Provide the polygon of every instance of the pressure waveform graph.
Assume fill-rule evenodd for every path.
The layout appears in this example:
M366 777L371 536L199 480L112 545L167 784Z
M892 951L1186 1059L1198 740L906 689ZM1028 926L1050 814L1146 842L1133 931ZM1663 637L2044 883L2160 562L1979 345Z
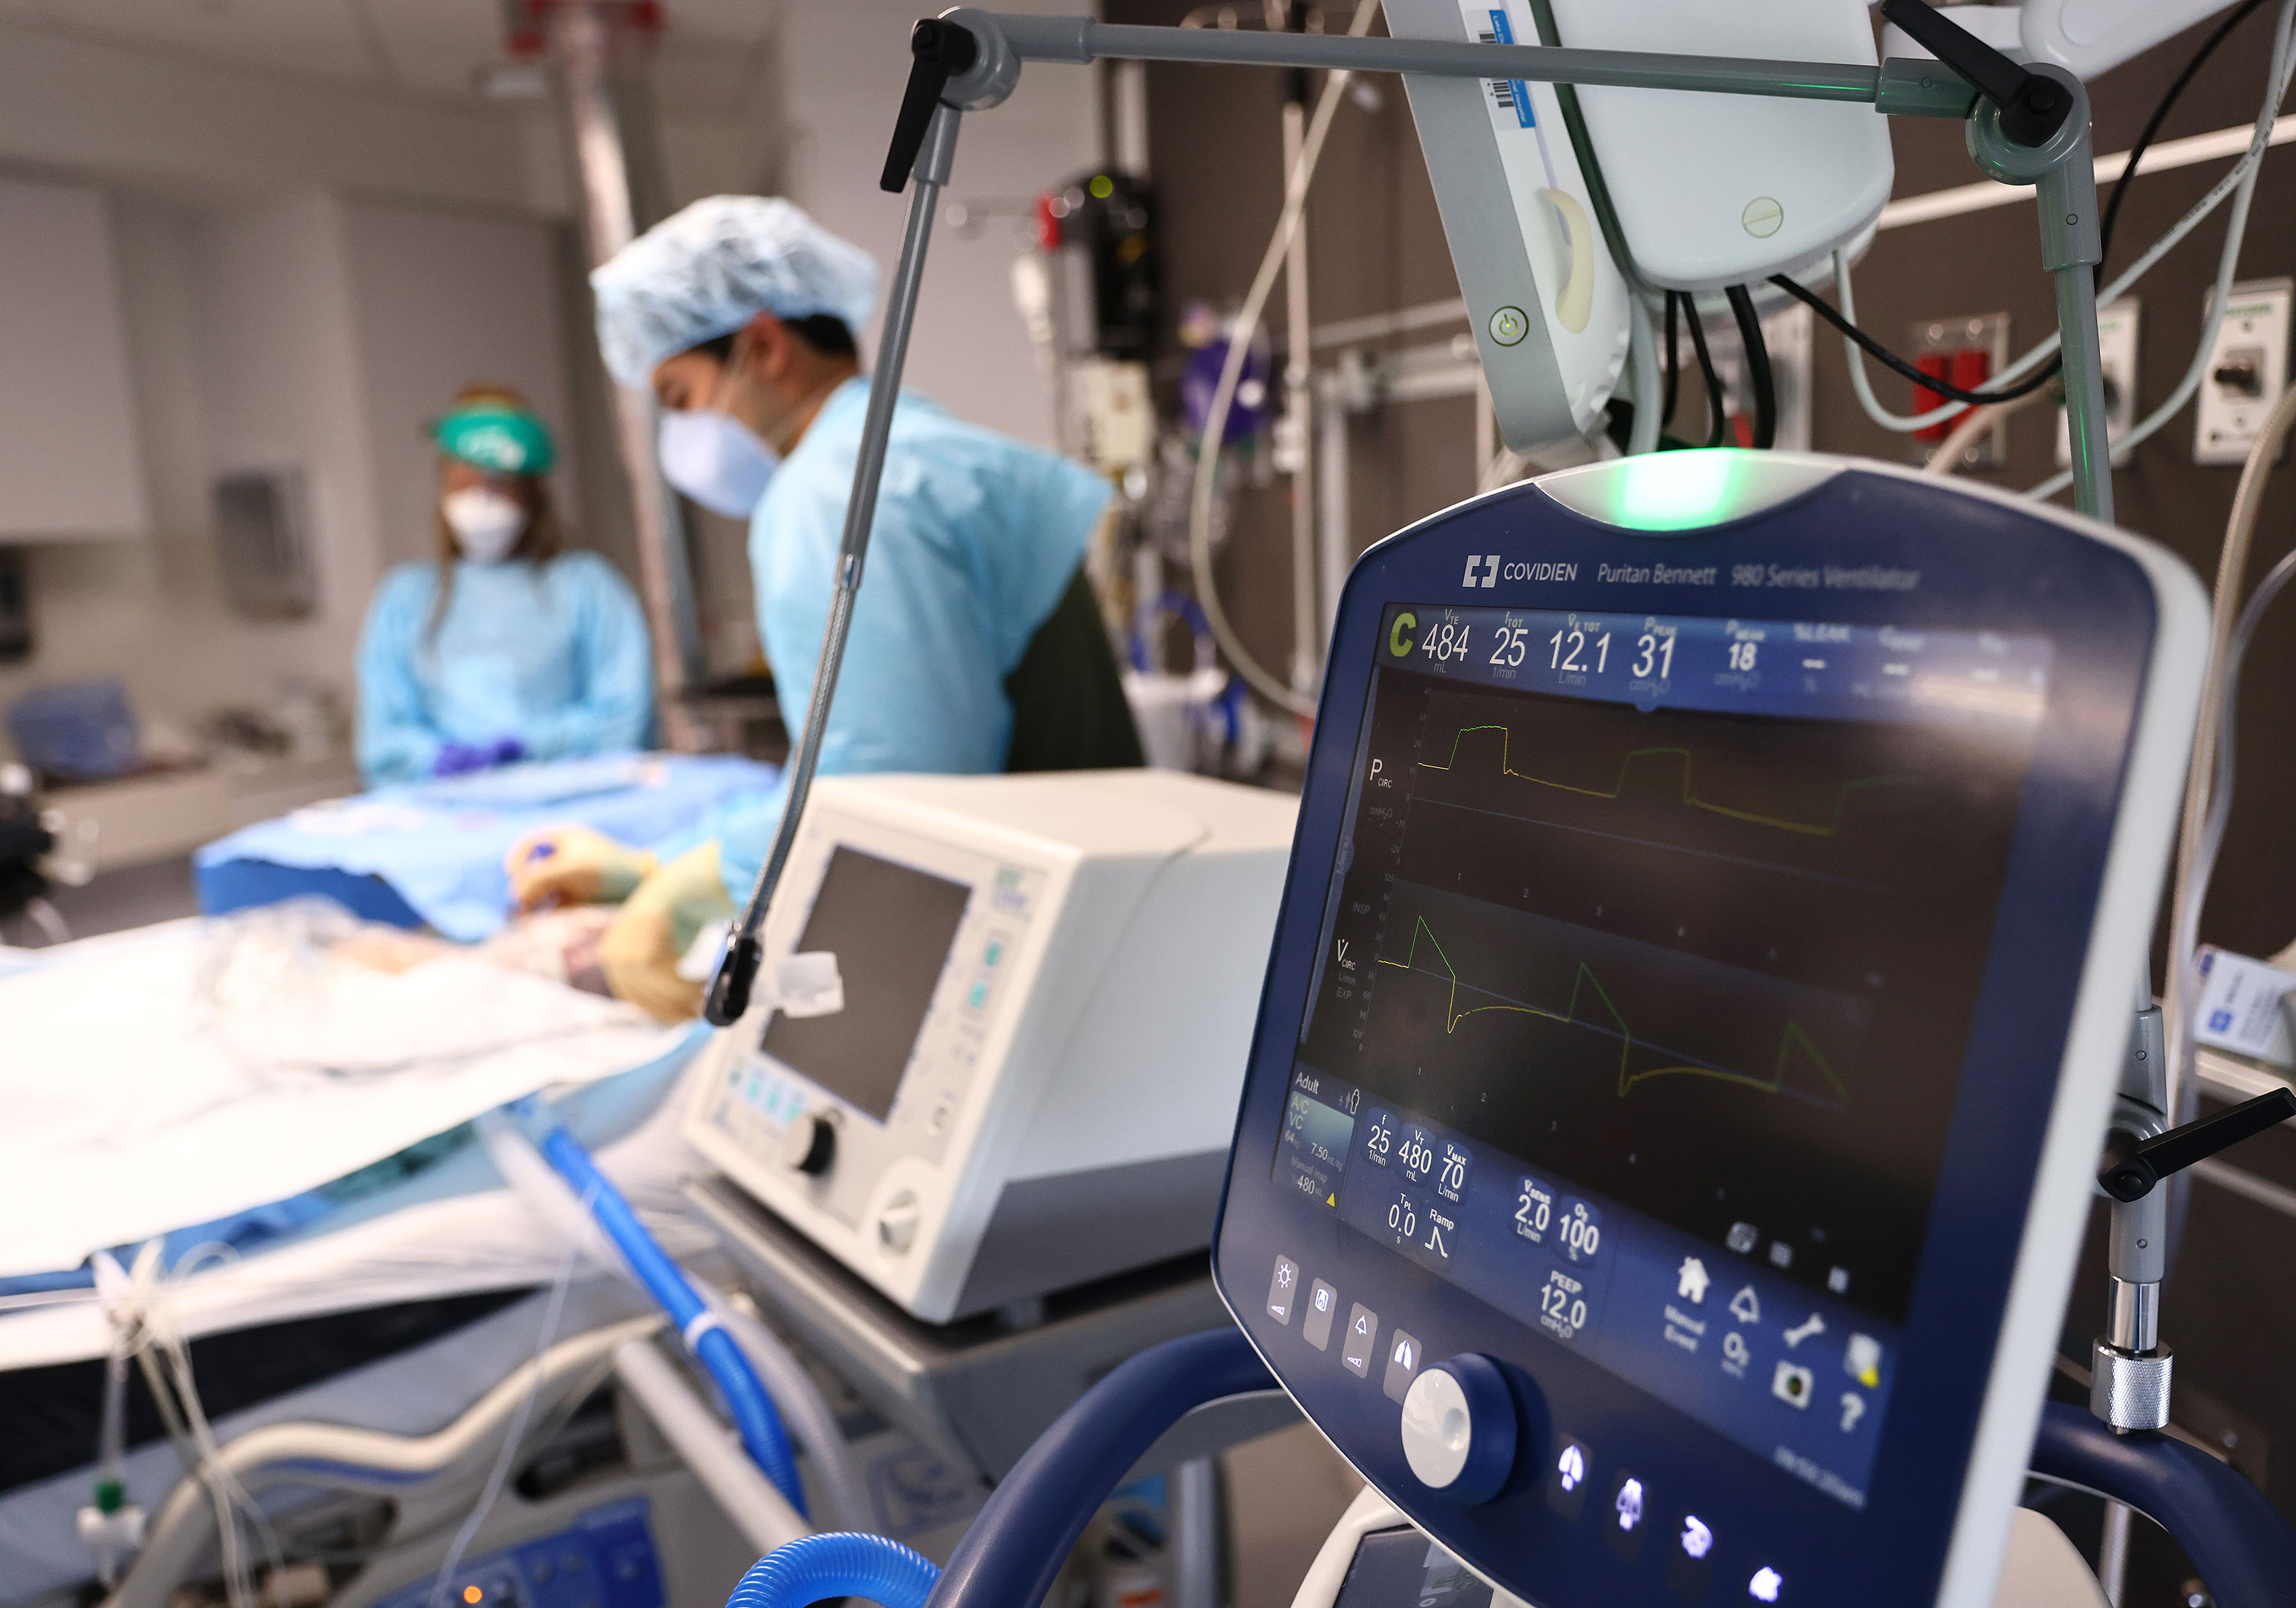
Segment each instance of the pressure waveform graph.
M1468 735L1480 732L1500 732L1500 772L1505 775L1554 790L1609 801L1623 798L1629 775L1638 762L1669 758L1680 762L1680 801L1684 806L1735 820L1815 838L1832 838L1840 833L1851 796L1865 790L1911 784L1920 779L1911 775L1880 775L1858 778L1839 783L1830 814L1818 820L1801 820L1735 808L1698 796L1694 783L1693 751L1674 745L1635 749L1623 756L1615 783L1607 789L1578 785L1513 768L1511 759L1512 728L1503 724L1490 723L1463 726L1456 733L1450 755L1442 764L1421 760L1419 767L1438 773L1456 770L1460 748Z
M1512 1000L1460 1007L1461 978L1424 916L1416 917L1404 960L1397 961L1382 955L1374 957L1378 965L1447 980L1444 1033L1452 1037L1467 1018L1489 1013L1517 1014L1615 1034L1620 1041L1616 1095L1623 1101L1642 1083L1662 1078L1690 1077L1735 1085L1775 1095L1789 1090L1787 1077L1797 1049L1845 1107L1852 1099L1849 1089L1800 1024L1789 1019L1782 1029L1774 1064L1767 1077L1704 1062L1636 1037L1631 1026L1587 961L1577 961L1567 1000L1561 1011ZM1603 1028L1578 1016L1582 997L1590 992L1614 1027ZM1635 1070L1630 1063L1638 1047L1662 1056L1681 1056L1679 1062ZM1423 935L1443 969L1439 973L1421 968L1417 950Z

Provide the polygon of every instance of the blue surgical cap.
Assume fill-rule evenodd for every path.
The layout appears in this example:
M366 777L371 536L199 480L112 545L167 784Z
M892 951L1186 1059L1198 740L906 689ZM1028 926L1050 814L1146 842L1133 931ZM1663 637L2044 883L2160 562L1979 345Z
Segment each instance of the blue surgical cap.
M660 362L740 328L761 310L791 320L824 314L836 316L857 337L873 312L878 268L871 254L827 232L794 204L777 198L715 196L694 202L633 241L590 275L605 366L620 385L643 390Z

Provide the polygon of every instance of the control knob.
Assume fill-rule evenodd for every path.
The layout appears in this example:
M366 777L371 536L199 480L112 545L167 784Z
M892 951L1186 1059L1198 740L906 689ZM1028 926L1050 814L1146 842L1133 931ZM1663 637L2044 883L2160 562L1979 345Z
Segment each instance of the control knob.
M1423 1369L1411 1383L1401 1407L1401 1438L1406 1463L1422 1484L1465 1504L1481 1504L1496 1497L1505 1485L1515 1462L1519 1429L1517 1407L1500 1366L1488 1357L1468 1352Z
M834 1159L837 1135L834 1123L823 1112L807 1112L793 1120L783 1132L781 1153L784 1164L798 1173L818 1177L829 1171Z

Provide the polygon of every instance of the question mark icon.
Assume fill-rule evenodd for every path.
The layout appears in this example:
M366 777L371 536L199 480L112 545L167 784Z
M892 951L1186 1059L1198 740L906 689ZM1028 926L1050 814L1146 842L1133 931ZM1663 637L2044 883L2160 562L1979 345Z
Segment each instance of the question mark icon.
M1850 1432L1866 1412L1866 1403L1861 1396L1855 1392L1844 1392L1841 1398L1841 1430L1846 1433Z

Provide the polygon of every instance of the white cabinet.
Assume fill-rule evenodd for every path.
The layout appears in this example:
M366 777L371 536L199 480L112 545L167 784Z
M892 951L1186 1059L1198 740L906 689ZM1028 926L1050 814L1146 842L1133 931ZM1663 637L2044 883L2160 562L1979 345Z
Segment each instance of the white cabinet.
M119 277L106 203L94 191L0 179L0 542L55 541L145 534L151 524L143 460L137 438Z

